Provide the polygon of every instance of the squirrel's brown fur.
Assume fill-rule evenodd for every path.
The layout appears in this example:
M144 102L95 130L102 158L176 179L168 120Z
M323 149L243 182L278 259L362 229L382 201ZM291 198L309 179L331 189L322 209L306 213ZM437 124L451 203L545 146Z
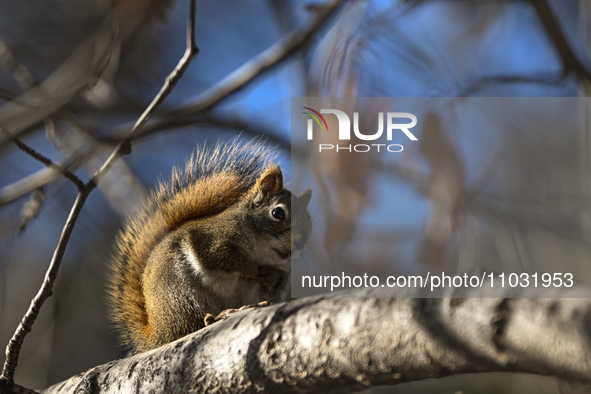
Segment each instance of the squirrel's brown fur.
M112 317L120 332L124 343L131 346L136 343L144 343L151 334L142 287L142 274L151 251L169 232L186 222L197 217L213 215L222 211L233 204L253 186L258 178L273 164L274 153L259 142L252 142L240 147L237 139L229 143L220 143L209 149L198 149L188 162L184 170L175 169L170 180L159 184L155 191L151 192L146 201L137 212L126 221L117 239L112 265L112 272L108 289L109 300Z

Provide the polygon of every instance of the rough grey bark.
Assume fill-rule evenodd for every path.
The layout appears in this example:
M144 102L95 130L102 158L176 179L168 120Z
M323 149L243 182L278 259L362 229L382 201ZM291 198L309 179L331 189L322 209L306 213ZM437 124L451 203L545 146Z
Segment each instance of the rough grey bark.
M392 298L343 298L348 297L411 297L413 292L364 290L296 300L286 303L234 314L227 319L158 349L99 366L45 390L44 393L153 393L218 392L247 393L264 391L285 393L308 392L337 393L354 391L377 385L394 384L464 373L501 371L551 375L573 382L591 383L591 300L583 298L503 298L505 294L499 293L499 298L456 298L434 299ZM571 290L554 294L561 297L591 297L589 290ZM477 296L477 292L465 291L462 297ZM525 294L531 297L543 295L540 291Z

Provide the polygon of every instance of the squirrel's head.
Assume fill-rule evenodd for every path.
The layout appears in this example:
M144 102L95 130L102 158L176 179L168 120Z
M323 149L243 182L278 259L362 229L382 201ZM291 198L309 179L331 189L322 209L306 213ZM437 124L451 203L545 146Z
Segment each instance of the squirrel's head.
M311 234L311 219L307 209L312 193L310 188L297 197L284 187L281 169L275 164L266 170L258 179L248 194L247 201L247 214L250 219L246 222L254 224L252 228L254 236L253 244L256 258L261 264L276 265L290 263L290 257L297 257L307 244Z

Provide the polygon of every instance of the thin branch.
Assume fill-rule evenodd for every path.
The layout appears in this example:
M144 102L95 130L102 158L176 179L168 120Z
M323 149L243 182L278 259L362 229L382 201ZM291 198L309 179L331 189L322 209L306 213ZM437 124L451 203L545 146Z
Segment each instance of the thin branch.
M51 182L55 179L60 176L59 172L49 168L43 168L0 189L0 206L15 200L39 188L43 187ZM65 160L62 160L56 164L62 168L69 167L67 168L75 167L89 155L89 151L82 153L78 153Z
M534 8L541 23L553 44L554 49L557 51L562 63L563 70L565 74L573 73L579 78L587 81L591 81L591 71L588 67L577 55L571 46L565 34L559 21L547 0L528 0L532 7Z
M80 156L79 147L84 146L88 143L90 147L86 152L87 159L82 161L83 167L85 171L91 174L104 163L105 159L109 156L117 144L105 144L98 139L88 128L71 113L65 110L61 110L56 115L71 131L64 135L55 134L55 144L68 153L68 158ZM110 203L113 209L120 213L128 212L138 203L134 199L130 199L128 193L136 195L141 194L143 187L125 161L119 161L101 181L98 186L101 192L107 199Z
M14 136L6 129L0 126L0 132L5 135L8 139L12 140L17 146L20 149L36 160L42 163L50 169L54 170L65 176L68 179L77 187L80 192L85 186L84 184L77 176L67 169L57 165L54 163L52 161L28 146L24 143L18 138Z
M156 123L151 123L147 125L139 132L134 136L134 142L138 142L159 132L175 128L180 128L193 125L200 125L211 126L223 129L229 129L239 131L254 137L263 134L273 144L279 145L288 150L290 146L290 140L277 135L272 129L260 124L255 124L245 121L239 117L233 115L210 113L195 115L183 117L177 119L173 118L164 119ZM100 138L100 141L106 143L118 143L129 131L116 131L113 134ZM121 130L125 130L122 126Z
M457 94L458 97L467 97L484 88L488 85L501 84L534 84L554 86L564 85L569 80L566 75L544 74L539 75L499 75L487 76L479 78Z
M316 11L316 18L306 26L297 28L272 46L253 59L244 64L216 85L199 96L194 103L182 108L161 114L161 119L148 124L139 131L127 137L133 140L157 133L157 132L175 127L181 127L190 125L202 120L193 118L197 114L201 115L235 93L245 88L266 72L271 70L289 58L307 45L321 28L329 17L334 14L340 5L348 0L335 0ZM107 137L106 140L119 140L118 132L112 137ZM128 130L130 125L123 125L119 129ZM125 131L120 133L129 133Z
M25 337L31 329L44 302L52 293L53 286L70 237L79 214L88 196L97 185L100 180L122 154L130 152L131 136L144 125L154 111L171 92L198 51L194 38L195 22L196 0L191 0L188 32L188 44L185 54L177 66L167 78L161 90L137 121L129 136L122 141L97 173L79 190L77 198L71 210L41 287L6 348L6 359L0 379L0 391L5 392L14 392L14 373L17 365L21 347Z
M126 139L135 140L175 127L184 127L201 121L201 118L195 119L195 115L201 115L225 99L248 86L266 72L274 68L306 46L320 29L329 17L337 10L339 5L348 0L333 0L332 2L316 11L316 18L306 26L297 28L272 46L253 59L244 64L216 85L199 96L194 103L182 108L161 114L160 119L142 127L141 131L129 132L131 125L123 125L118 128L122 131L101 140L108 142L119 141L123 144L120 134L127 135Z
M6 360L4 364L2 376L0 378L0 388L4 385L8 387L13 385L13 379L24 337L30 332L44 302L53 292L53 286L64 254L74 226L83 205L90 192L81 189L78 194L77 198L71 210L63 230L40 289L32 301L27 311L9 342L6 349Z
M0 205L13 200L33 191L41 188L61 174L74 183L75 186L80 190L84 187L84 183L75 175L67 169L68 165L60 164L56 164L27 145L7 130L0 126L0 131L20 149L48 167L43 169L12 184L0 189ZM20 64L15 58L6 43L0 40L0 67L12 75L14 79L24 91L34 88L37 84L37 82L24 65ZM51 119L46 119L46 128L51 123ZM68 160L71 162L76 160Z
M168 116L175 117L186 116L206 111L210 109L233 94L243 89L257 79L265 72L274 68L288 59L309 43L318 31L324 26L326 21L346 0L332 0L317 11L315 19L307 26L298 28L257 56L243 65L214 86L198 96L194 103L166 114Z
M159 132L173 128L180 128L191 125L202 125L214 127L220 130L228 130L240 132L244 135L253 137L264 135L266 140L269 144L277 146L286 151L290 151L291 145L290 140L277 135L273 130L265 126L244 121L238 117L221 116L209 113L196 116L191 116L178 119L168 119L159 123L157 128L154 123L147 124L133 138L134 144L140 143L151 136ZM0 206L15 200L53 181L59 174L49 168L44 168L0 189ZM77 166L81 161L85 161L92 152L78 152L56 164L61 167L68 167ZM122 141L129 133L129 129L125 131L117 132L111 135L102 137L95 135L91 136L100 143L114 145ZM58 113L59 118L64 119Z
M26 91L34 87L38 84L25 66L17 62L6 44L0 39L0 67L10 73L22 89ZM0 126L0 130L7 138L15 143L17 147L38 161L42 163L52 170L56 171L64 176L68 179L80 190L84 187L84 183L79 178L66 168L56 164L27 145L14 135L8 130Z
M195 11L196 9L195 0L191 0L190 13L187 32L187 47L183 56L173 71L166 79L160 91L134 125L127 137L122 140L100 169L94 174L89 183L97 184L105 174L120 157L131 152L131 142L136 133L144 126L153 114L158 106L161 104L174 88L192 61L199 53L199 49L195 42Z

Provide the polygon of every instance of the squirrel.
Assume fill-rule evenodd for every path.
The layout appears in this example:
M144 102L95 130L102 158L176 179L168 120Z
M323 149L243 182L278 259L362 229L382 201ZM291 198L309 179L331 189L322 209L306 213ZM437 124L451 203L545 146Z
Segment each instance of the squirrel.
M289 284L291 257L296 258L307 244L311 234L311 219L307 209L312 193L309 188L297 197L284 187L281 169L273 161L274 153L259 142L250 142L240 147L238 139L227 143L218 143L212 148L198 148L183 170L175 167L170 181L159 183L136 213L127 218L116 239L108 286L108 302L112 318L123 342L134 353L146 351L166 344L204 327L207 319L229 310L266 301L273 303L284 301Z

